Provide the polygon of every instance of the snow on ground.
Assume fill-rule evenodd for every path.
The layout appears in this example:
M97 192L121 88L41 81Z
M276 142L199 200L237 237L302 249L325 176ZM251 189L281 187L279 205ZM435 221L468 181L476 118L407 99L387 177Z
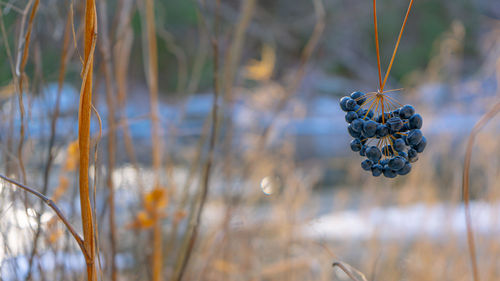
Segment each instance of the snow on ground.
M465 210L463 205L456 206L445 204L426 205L421 203L408 206L400 207L375 208L359 211L341 211L323 215L301 227L301 232L307 237L314 239L336 240L365 239L374 238L392 240L401 240L415 238L419 236L425 236L436 239L450 236L466 236ZM475 233L483 235L497 235L500 231L500 202L493 204L478 201L471 203L472 225Z

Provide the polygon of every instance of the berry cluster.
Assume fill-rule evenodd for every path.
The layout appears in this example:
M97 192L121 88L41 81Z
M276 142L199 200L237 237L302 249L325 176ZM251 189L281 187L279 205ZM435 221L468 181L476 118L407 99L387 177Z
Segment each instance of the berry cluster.
M346 112L345 119L349 124L347 128L350 135L354 138L350 144L352 150L367 158L360 164L363 169L371 172L376 178L382 174L386 177L393 178L399 175L407 175L412 169L411 163L418 161L418 153L424 152L427 142L421 131L423 120L420 114L415 113L414 107L410 105L401 106L396 100L380 92L368 93L355 92L340 99L340 108ZM369 108L364 109L365 105Z

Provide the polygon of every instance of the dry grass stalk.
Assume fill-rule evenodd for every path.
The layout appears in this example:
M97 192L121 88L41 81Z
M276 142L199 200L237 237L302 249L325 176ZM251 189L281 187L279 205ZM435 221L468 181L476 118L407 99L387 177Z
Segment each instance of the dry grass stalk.
M63 222L74 238L78 244L87 261L90 257L90 255L87 251L85 246L84 241L71 225L55 203L54 201L32 188L0 174L0 178L36 196L40 199L51 208L52 208L61 221Z
M209 142L209 149L207 159L204 166L202 177L202 183L200 191L197 195L196 202L198 206L194 205L191 209L195 213L191 213L188 229L181 246L173 277L173 280L180 281L183 277L195 245L198 233L201 217L208 194L212 166L217 135L218 101L220 91L219 52L218 38L220 14L220 0L216 0L216 2L213 29L213 33L211 37L211 41L213 53L213 79L214 95L212 103L211 120L211 126ZM203 16L199 18L205 23Z
M19 77L19 101L20 119L21 117L20 126L20 139L18 147L18 153L19 163L23 179L23 182L26 182L26 172L23 158L22 153L24 142L25 130L24 121L24 117L25 113L23 101L23 87L24 69L26 65L28 57L30 41L34 18L38 9L39 0L35 0L34 4L32 8L29 20L28 27L24 40L25 48L24 46L21 63L17 74ZM28 9L31 4L31 0L26 7Z
M105 78L106 99L106 103L108 110L108 147L108 157L107 176L106 181L109 194L108 193L109 215L109 229L110 254L111 280L113 281L117 280L116 255L116 236L115 213L114 186L113 177L113 173L115 166L116 151L115 147L116 143L116 131L115 108L115 100L113 96L113 84L111 54L108 30L107 15L107 5L105 1L100 1L101 18L102 32L101 48L100 49L104 59L103 62L103 70Z
M234 33L234 37L231 43L231 46L226 56L226 61L224 69L224 99L230 101L232 98L231 94L233 86L234 74L237 73L236 68L238 65L245 40L245 34L253 15L255 8L255 0L248 0L243 3L240 14L240 18L237 25Z
M467 229L467 237L469 250L470 260L473 272L473 281L480 281L479 271L477 263L476 250L472 226L472 220L470 210L469 178L471 158L472 158L472 151L474 144L475 138L484 127L494 116L500 112L500 102L498 102L476 123L471 132L468 139L464 164L462 183L462 194L465 206L465 217Z
M61 55L60 69L58 81L58 87L55 108L51 119L50 130L50 134L47 155L47 160L44 168L42 194L47 194L49 184L51 167L55 156L53 149L55 143L57 126L56 126L59 115L60 107L60 102L66 71L66 66L68 62L68 51L70 39L71 21L70 15L68 14L66 22ZM37 215L37 228L34 239L32 252L29 259L28 275L27 279L29 280L31 275L34 258L37 252L39 238L42 228L41 219L41 215ZM42 205L42 211L39 213L43 213L44 207L46 205Z
M89 281L93 281L97 280L95 260L95 239L93 213L90 200L89 179L88 170L89 166L90 146L90 126L92 106L92 81L94 53L97 36L97 17L95 2L94 0L87 0L85 10L84 54L84 61L82 77L82 85L80 93L78 139L80 156L79 179L79 183L80 199L85 249L90 254L86 261L87 265L87 277Z
M357 273L361 278L361 281L367 281L366 277L360 272L350 266L349 265L342 262L334 262L332 266L333 267L335 268L336 267L340 268L351 280L356 281L360 281L353 273L353 271Z
M154 0L145 0L145 18L148 50L147 77L150 95L151 117L152 126L151 130L152 138L152 155L153 169L155 174L154 183L154 188L160 188L160 176L162 164L162 145L160 133L158 98L158 65L157 46L154 7ZM162 274L163 258L163 249L162 228L161 224L162 220L154 219L153 236L153 254L152 261L153 281L161 281L163 278Z

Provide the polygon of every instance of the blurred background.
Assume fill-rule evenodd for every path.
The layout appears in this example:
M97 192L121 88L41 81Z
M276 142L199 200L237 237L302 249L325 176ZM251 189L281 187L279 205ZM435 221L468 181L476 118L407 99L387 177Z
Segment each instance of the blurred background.
M377 61L374 41L372 1L321 0L301 1L279 0L143 0L97 0L98 37L95 52L92 128L91 178L98 237L100 280L351 280L331 263L339 261L349 264L358 280L472 280L461 191L462 173L467 138L474 124L500 99L500 3L495 0L415 0L386 88L403 90L390 95L403 104L411 103L424 118L423 132L429 144L409 175L395 179L375 178L360 168L362 158L349 147L350 138L338 100L354 91L376 92L378 84ZM30 17L37 0L1 0L0 5L0 173L21 181L53 199L77 230L82 233L78 194L78 107L82 73L84 1L42 0L31 22ZM53 212L40 201L7 183L0 182L0 280L85 280L85 260L74 240ZM471 165L471 204L480 276L485 280L500 280L500 122L494 118L476 138ZM387 68L409 1L379 0L377 4L382 72ZM27 31L32 29L25 69L21 64ZM152 266L162 252L160 279L155 279ZM217 88L215 124L211 115ZM23 92L16 86L22 78Z

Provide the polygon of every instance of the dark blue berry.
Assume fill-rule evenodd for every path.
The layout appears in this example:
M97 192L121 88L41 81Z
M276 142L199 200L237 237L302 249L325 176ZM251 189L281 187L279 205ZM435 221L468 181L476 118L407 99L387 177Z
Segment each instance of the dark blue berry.
M387 166L384 166L383 173L385 177L390 178L395 178L397 176L397 172L393 170Z
M360 98L364 96L364 93L357 91L359 92L355 92L351 93L350 97L354 100L356 100L359 105L363 104L363 101L364 103L366 99L364 98Z
M346 96L345 96L340 99L340 103L339 103L342 110L348 112L346 111L350 111L347 108L346 104L347 102L350 98Z
M365 153L368 159L372 160L374 162L378 162L382 156L382 155L378 147L374 146L370 146L372 147L367 148Z
M357 132L361 132L363 127L364 121L358 118L358 119L353 120L351 123L352 129Z
M421 141L416 145L412 147L419 153L423 152L426 146L427 142L425 137L422 137Z
M403 121L398 117L393 117L388 120L387 119L387 123L390 129L394 132L399 132L403 127Z
M356 138L351 141L350 146L353 151L357 152L361 150L362 145L360 140Z
M396 117L400 117L399 114L399 109L397 109L395 110L390 113L392 115L390 116Z
M401 175L405 175L409 173L410 172L412 167L410 163L406 162L403 167L402 169L401 167L401 169L397 171L397 174Z
M363 124L363 135L367 137L368 138L374 137L377 129L377 124L375 121L371 120L368 121Z
M377 125L376 136L380 138L387 136L389 134L389 130L387 126L382 124L379 124Z
M372 164L373 166L373 161L368 159L364 160L361 164L361 166L364 170L368 171L371 170Z
M364 144L359 152L360 156L366 156L366 152L367 146L365 145ZM363 144L363 141L362 142Z
M395 157L390 159L388 163L388 167L392 169L393 170L397 171L402 168L403 168L405 164L405 160L401 156L397 156Z
M352 124L350 124L347 129L348 129L349 134L354 138L359 138L361 137L361 133L359 131L355 131L353 128Z
M387 122L387 120L391 118L390 114L386 112L385 114L384 112L384 115L381 114L377 116L376 121L379 123ZM381 117L384 116L384 118Z
M379 164L376 164L371 167L372 175L376 177L380 176L381 175L383 170L383 166Z
M384 166L387 165L388 161L388 159L384 159L380 161L380 165Z
M415 130L412 130L408 133L407 140L408 145L412 146L416 145L422 140L423 136L422 132L418 129L413 129Z
M408 123L409 129L419 129L421 128L423 124L423 120L421 116L418 114L414 114L409 118L409 122Z
M405 143L403 139L397 139L393 142L394 146L394 149L398 152L402 152L405 148L406 147Z
M415 110L413 106L409 105L405 105L399 110L399 114L402 119L407 119L411 117L415 112Z
M361 116L359 117L365 120L371 120L374 114L373 115L373 111L369 111L365 109L358 111L358 116Z
M402 151L398 153L398 155L406 159L408 159L408 154L406 152Z
M401 128L400 132L406 132L410 130L409 124L408 123L404 123L403 127Z
M350 111L355 110L356 105L357 107L357 102L354 100L350 98L349 97L346 103L346 108Z
M418 159L417 151L414 149L412 148L408 150L408 158L409 162L413 163L417 161Z
M353 111L349 111L345 116L345 118L346 122L350 123L354 120L358 118L358 114L357 113Z

